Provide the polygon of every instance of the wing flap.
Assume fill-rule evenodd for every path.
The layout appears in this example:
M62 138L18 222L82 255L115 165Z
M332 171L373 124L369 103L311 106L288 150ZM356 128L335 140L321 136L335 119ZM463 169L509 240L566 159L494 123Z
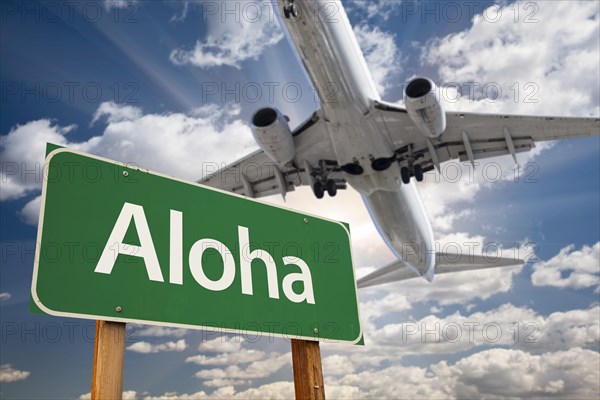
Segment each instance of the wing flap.
M512 154L511 148L505 138L485 140L469 140L474 159L477 160L499 156ZM444 147L448 154L448 159L460 159L460 161L471 161L466 147L464 142L449 142ZM529 151L535 147L534 141L530 138L512 139L512 141L515 154Z
M447 112L447 130L441 135L444 141L461 140L462 131L467 132L472 139L484 140L489 139L498 139L504 137L504 129L507 129L513 138L530 138L534 141L542 141L592 136L600 134L600 118L554 117L510 115L502 115L471 113L459 113Z
M375 102L373 116L375 121L383 131L388 133L391 142L395 145L398 161L403 165L419 164L425 173L444 162L455 159L472 162L482 159L505 155L512 155L516 162L516 154L526 152L535 148L535 142L562 139L567 139L600 135L600 118L550 117L446 112L447 128L438 139L429 139L420 133L404 109L394 104Z
M279 167L278 164L271 161L261 149L251 154L208 177L197 182L204 185L212 187L253 198L257 198L286 193L295 190L295 187L302 185L302 174L304 171L294 166Z

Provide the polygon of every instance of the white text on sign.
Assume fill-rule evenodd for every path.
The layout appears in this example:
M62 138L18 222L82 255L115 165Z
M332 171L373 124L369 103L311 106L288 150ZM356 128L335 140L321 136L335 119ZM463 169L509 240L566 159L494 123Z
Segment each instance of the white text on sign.
M95 273L111 274L119 254L143 258L149 279L153 281L164 282L163 276L143 206L125 202L95 269ZM236 264L232 253L226 245L214 239L206 238L194 242L189 251L189 269L196 282L203 287L212 291L223 291L230 287L236 277ZM268 292L269 298L280 299L277 265L271 254L264 250L256 249L250 252L249 228L237 226L239 242L240 256L241 292L246 295L253 295L252 261L260 259L266 267ZM299 268L300 272L289 272L283 278L282 287L285 297L295 303L305 302L315 304L311 272L306 262L298 257L284 256L282 260L284 265ZM183 286L183 212L170 209L170 248L169 283ZM202 256L207 249L213 249L219 253L223 262L223 273L219 279L211 280L205 274L202 263ZM123 243L124 238L132 220L140 242L140 246ZM292 287L295 282L302 282L303 289L302 293L296 293Z

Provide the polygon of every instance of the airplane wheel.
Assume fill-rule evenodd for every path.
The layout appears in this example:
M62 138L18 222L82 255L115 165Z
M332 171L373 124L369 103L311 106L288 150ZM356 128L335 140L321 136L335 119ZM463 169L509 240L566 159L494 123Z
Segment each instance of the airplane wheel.
M288 6L284 6L283 10L284 14L284 17L287 19L289 19L291 14L290 11L289 7Z
M297 9L295 5L296 4L291 4L289 8L289 12L292 17L296 18L298 15Z
M424 176L422 168L420 165L415 165L414 168L414 175L416 179L418 182L422 182L424 180Z
M322 183L320 182L316 182L313 187L313 191L317 199L322 199L324 196L324 188Z
M332 180L328 180L326 185L327 193L328 193L330 197L335 197L337 193L337 183Z
M402 182L405 184L409 184L410 182L410 171L408 167L402 167L401 170L401 174Z

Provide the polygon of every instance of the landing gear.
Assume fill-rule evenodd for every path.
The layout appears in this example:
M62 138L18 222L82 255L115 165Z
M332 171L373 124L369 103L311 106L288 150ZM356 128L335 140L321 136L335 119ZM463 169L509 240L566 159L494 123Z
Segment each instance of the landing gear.
M324 198L325 191L331 197L335 197L337 193L337 183L333 180L329 180L324 184L319 181L315 182L313 186L313 192L316 198L320 199Z
M400 171L401 173L401 178L403 183L405 184L409 184L411 176L410 171L408 167L402 167Z
M417 182L422 182L424 179L424 174L421 165L418 164L414 166L414 175Z
M285 19L289 19L291 17L297 18L298 14L297 9L293 1L294 0L290 0L289 4L285 5L283 9Z
M314 194L317 199L323 199L326 193L331 197L336 197L338 190L342 190L347 188L347 183L339 174L341 169L336 161L330 160L320 160L318 167L314 167L309 164L308 161L305 161L305 170L308 174L308 178Z
M406 166L402 167L401 168L400 173L401 171L401 178L403 183L405 184L409 184L410 182L411 176L414 176L417 182L422 182L424 179L424 173L421 165L418 164L413 166L412 171L412 175L410 168Z
M313 187L313 191L317 199L322 199L324 196L324 189L323 184L319 181L318 181L314 183Z
M414 177L417 182L424 182L424 173L434 168L430 166L425 158L423 150L414 151L412 143L406 146L397 150L395 155L401 167L400 170L400 176L403 184L409 184L412 177Z
M328 193L330 197L335 197L337 193L337 186L336 182L332 180L328 180L326 184L327 193Z

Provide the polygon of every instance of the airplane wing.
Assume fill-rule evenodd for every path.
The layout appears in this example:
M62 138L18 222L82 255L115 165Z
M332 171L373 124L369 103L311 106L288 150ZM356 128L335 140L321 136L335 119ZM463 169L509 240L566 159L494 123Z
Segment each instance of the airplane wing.
M417 129L405 109L395 105L376 102L374 117L382 128L387 131L397 150L400 162L410 151L424 172L430 171L444 162L453 159L474 162L480 159L510 154L516 161L516 154L528 151L536 147L534 142L600 135L600 118L590 118L550 117L452 112L446 112L447 128L438 139L428 139Z
M270 159L262 150L258 150L218 171L213 174L198 181L202 184L249 197L256 198L279 194L285 197L287 192L294 191L297 186L306 185L312 185L314 177L326 169L330 179L336 182L338 189L346 189L346 182L337 166L335 154L324 122L319 112L315 112L311 117L292 132L296 151L294 161L284 166L278 164Z
M509 258L490 257L467 254L460 254L436 253L436 260L435 275L441 274L465 271L500 267L504 267L522 265L525 261ZM377 285L410 279L420 277L408 266L401 260L397 260L382 268L380 268L357 281L357 286L359 289Z

